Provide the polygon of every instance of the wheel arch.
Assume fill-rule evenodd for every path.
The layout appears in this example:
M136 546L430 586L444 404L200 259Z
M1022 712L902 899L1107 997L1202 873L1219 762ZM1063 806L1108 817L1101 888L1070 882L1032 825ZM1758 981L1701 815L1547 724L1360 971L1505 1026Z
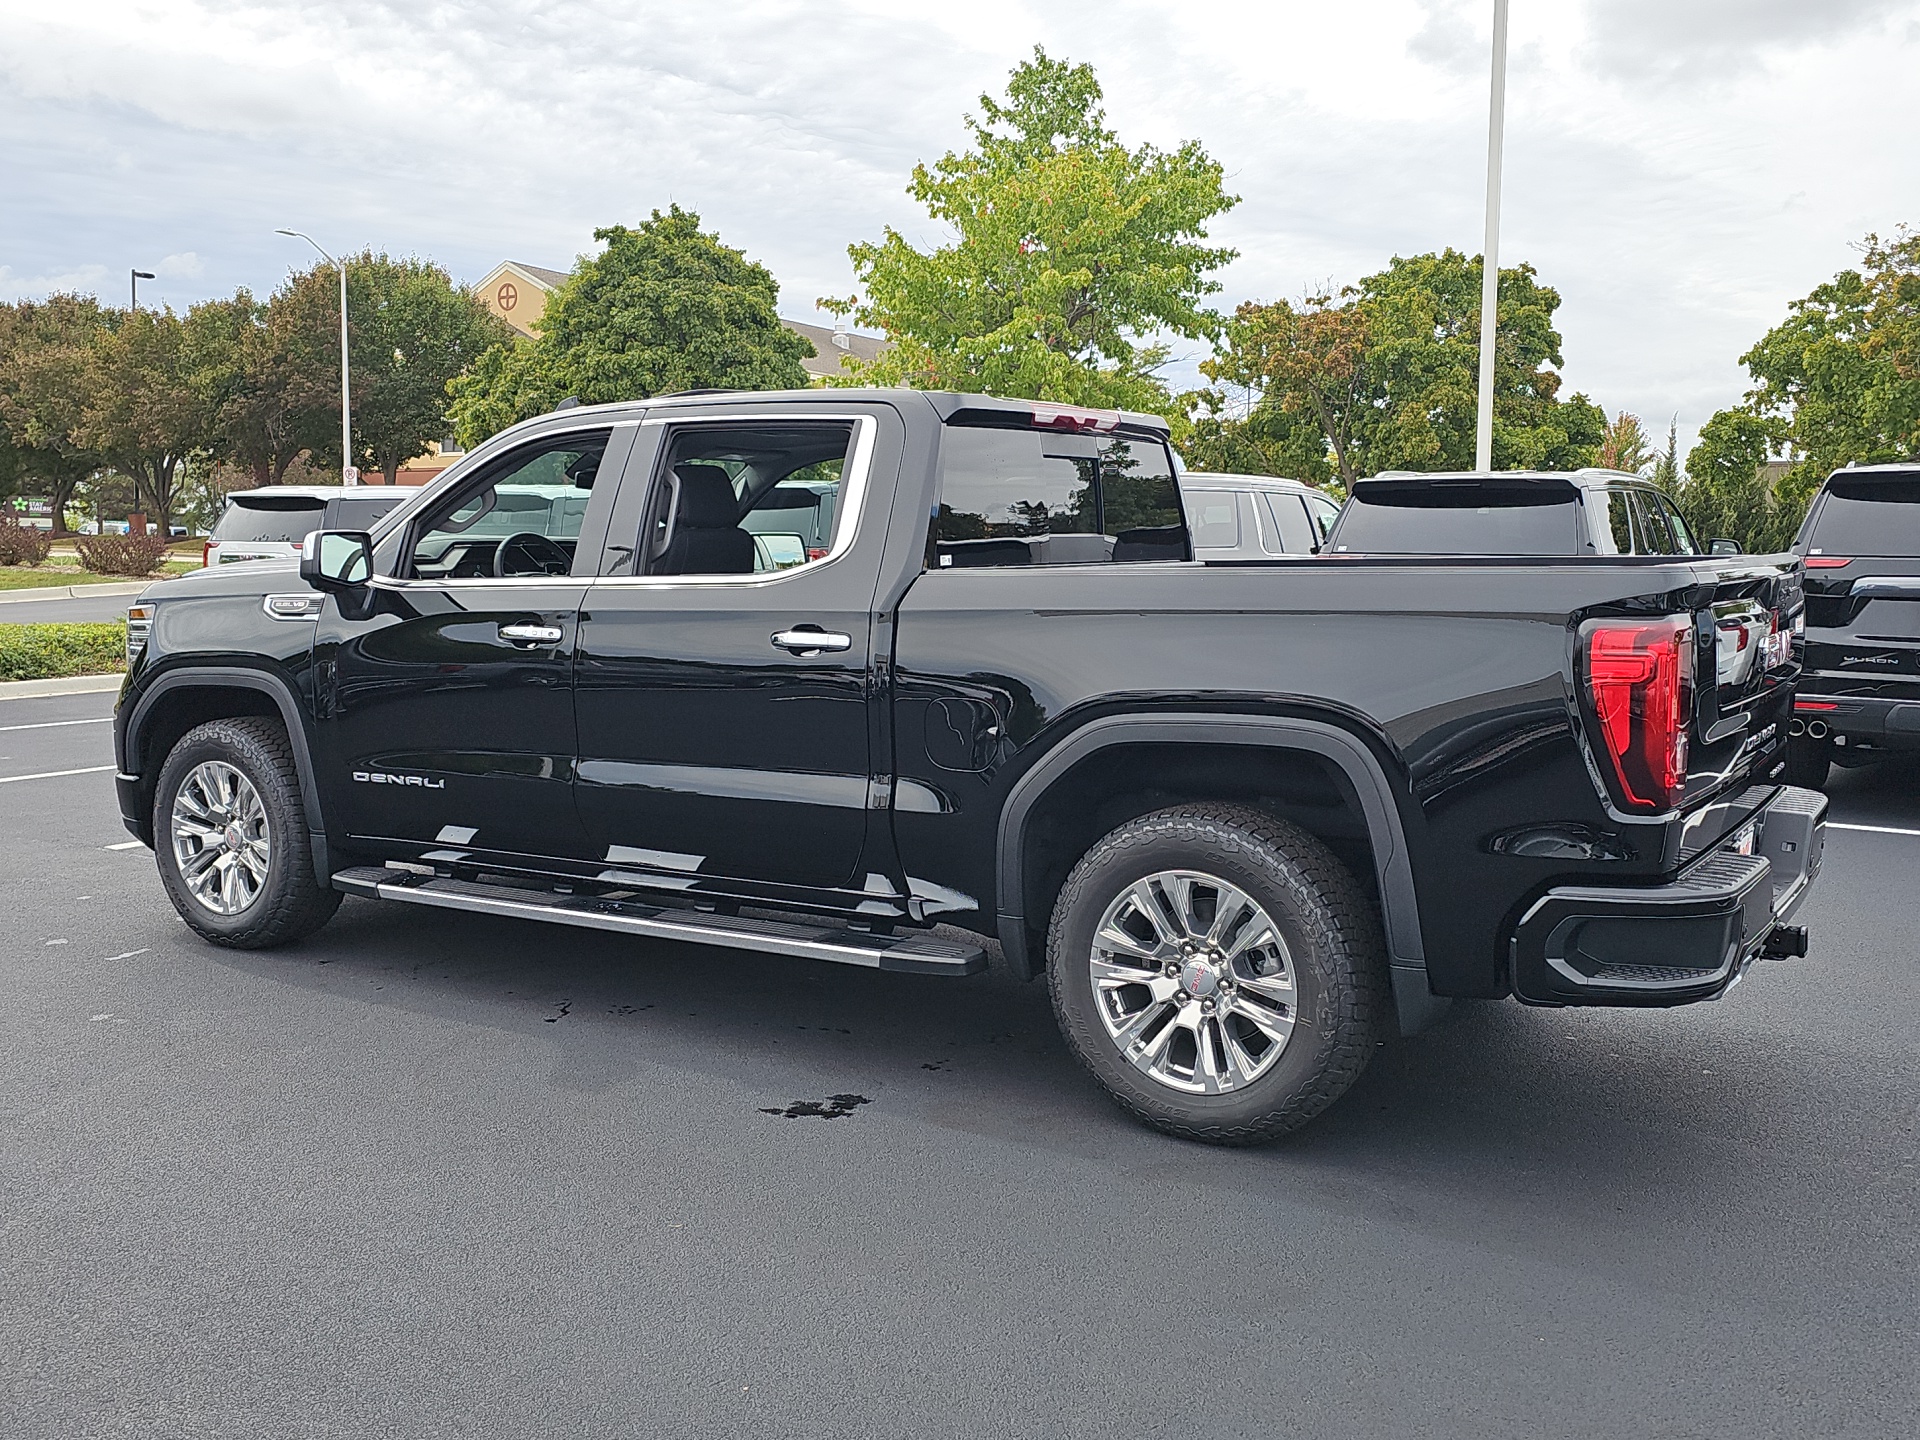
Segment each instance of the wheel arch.
M1092 720L1063 738L1020 777L1009 794L999 820L996 863L997 932L1008 961L1017 974L1028 979L1042 970L1045 916L1035 913L1036 906L1050 904L1048 866L1039 862L1034 820L1045 815L1049 799L1072 795L1073 779L1107 751L1144 749L1175 754L1228 747L1261 752L1264 761L1329 769L1344 781L1364 832L1363 840L1379 899L1401 1029L1406 1034L1425 1028L1450 1003L1430 993L1415 889L1404 827L1386 772L1373 750L1347 730L1324 721L1292 717L1206 713L1161 713L1104 717Z
M174 668L156 677L143 688L117 738L117 764L123 786L130 786L136 798L134 817L142 828L139 838L151 846L154 842L151 817L154 791L164 759L181 736L205 721L255 715L281 720L293 752L300 785L302 806L312 840L317 873L327 874L324 820L304 715L293 688L284 678L267 671L215 666Z

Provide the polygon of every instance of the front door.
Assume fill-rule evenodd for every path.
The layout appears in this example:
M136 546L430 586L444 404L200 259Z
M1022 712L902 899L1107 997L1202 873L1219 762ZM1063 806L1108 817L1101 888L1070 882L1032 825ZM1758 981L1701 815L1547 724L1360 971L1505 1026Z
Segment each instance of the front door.
M436 858L580 859L585 845L572 794L575 745L571 664L580 608L600 546L577 558L583 527L607 504L635 426L553 430L484 461L395 537L384 538L368 617L346 616L330 601L318 635L316 685L331 804L357 847L380 855Z
M877 802L869 740L870 616L885 525L860 533L860 508L880 429L876 414L838 408L647 423L616 513L608 544L632 546L631 574L597 581L585 600L576 665L580 812L592 844L610 868L682 888L708 880L753 891L858 887L869 813Z

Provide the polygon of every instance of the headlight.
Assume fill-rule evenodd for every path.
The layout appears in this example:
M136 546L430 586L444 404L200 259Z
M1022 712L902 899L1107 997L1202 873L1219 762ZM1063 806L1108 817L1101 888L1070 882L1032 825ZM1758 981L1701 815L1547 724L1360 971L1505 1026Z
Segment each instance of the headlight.
M155 606L149 604L136 604L127 611L126 652L127 664L131 667L140 651L146 644L150 634Z

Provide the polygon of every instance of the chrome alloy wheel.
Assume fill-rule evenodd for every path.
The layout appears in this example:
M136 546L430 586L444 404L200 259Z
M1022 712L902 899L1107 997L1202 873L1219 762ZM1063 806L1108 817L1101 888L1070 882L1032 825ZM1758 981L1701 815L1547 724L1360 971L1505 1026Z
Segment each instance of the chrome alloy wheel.
M1134 882L1108 907L1095 933L1089 963L1098 1010L1109 1036L1134 1066L1162 1085L1187 1093L1215 1094L1241 1089L1267 1072L1282 1054L1295 1024L1297 996L1290 954L1280 933L1262 907L1237 888L1213 876L1191 871L1164 871Z
M195 766L176 791L171 818L173 853L181 879L197 904L217 915L234 917L256 901L267 879L271 852L271 835L265 807L254 785L238 767L213 759Z

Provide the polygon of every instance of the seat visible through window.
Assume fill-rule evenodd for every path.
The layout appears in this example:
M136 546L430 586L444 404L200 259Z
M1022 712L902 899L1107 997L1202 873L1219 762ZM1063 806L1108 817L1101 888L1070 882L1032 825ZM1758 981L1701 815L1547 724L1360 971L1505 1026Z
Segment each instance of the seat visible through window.
M755 549L753 536L738 526L738 502L730 475L717 464L685 463L675 467L676 494L671 515L672 537L655 568L661 574L742 574L754 571Z

